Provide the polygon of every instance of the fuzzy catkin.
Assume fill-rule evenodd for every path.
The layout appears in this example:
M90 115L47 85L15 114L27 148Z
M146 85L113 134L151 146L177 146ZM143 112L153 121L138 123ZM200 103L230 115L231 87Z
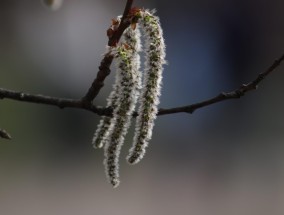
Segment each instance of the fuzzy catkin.
M136 96L138 96L138 91L141 86L141 76L139 71L140 65L140 60L138 52L140 51L141 47L140 34L140 30L136 29L127 28L123 34L121 39L121 43L127 44L133 51L132 60L133 66L132 70L138 70L134 72L138 77L136 78L137 82L136 87L137 85L137 91ZM103 116L94 135L92 142L94 148L102 148L105 144L106 139L109 135L111 123L111 117ZM115 107L121 105L117 102L120 92L120 82L121 84L120 77L121 76L117 71L115 81L112 92L110 94L107 100L107 107L110 108L115 109ZM112 21L116 22L114 27L112 24L111 29L116 29L120 22L122 16L118 16L116 20ZM107 49L107 53L112 52L113 48L108 46Z
M93 147L96 148L101 148L105 145L105 141L106 141L109 135L111 124L111 117L105 116L103 116L99 124L92 140ZM115 81L112 91L107 99L107 107L110 108L115 109L117 104L117 101L119 97L120 91L120 74L116 72ZM118 16L116 20L112 20L112 24L110 28L110 29L115 30L118 26L120 24L121 16ZM106 53L110 53L113 51L113 47L107 46L107 50Z
M118 80L120 81L119 86L119 94L113 112L113 116L111 119L109 130L109 134L105 142L105 158L104 163L107 177L109 182L116 188L119 184L119 166L118 162L119 160L120 150L124 141L125 136L129 128L131 122L132 114L133 114L138 97L138 87L140 86L141 78L139 68L140 68L140 64L138 52L140 48L140 38L139 31L128 28L124 34L123 43L118 47L114 48L115 56L116 61L117 59L117 73L119 77Z
M137 25L135 29L133 29L130 27L126 29L124 33L122 38L122 42L128 45L134 51L132 56L131 58L131 62L133 66L132 70L134 75L135 75L135 86L136 90L134 91L135 95L135 102L134 100L135 106L138 100L142 86L142 74L140 70L140 57L139 53L141 52L142 45L141 47L141 35L139 26Z
M145 36L145 53L146 57L145 66L145 73L143 82L142 91L139 102L140 102L140 106L138 111L138 115L136 121L136 126L134 138L132 147L129 152L127 159L130 164L135 164L139 162L145 154L149 141L152 136L152 131L158 110L157 107L159 103L159 99L161 88L163 65L166 63L165 58L165 46L162 29L160 23L159 18L150 11L146 10L140 12L140 19L141 27L142 31Z
M121 147L124 141L124 138L126 134L130 124L130 122L134 108L136 95L135 92L135 75L132 70L132 65L130 64L131 56L130 51L122 47L119 47L117 53L117 57L119 61L119 68L117 71L121 76L121 87L120 96L118 100L119 104L113 111L113 117L111 120L111 125L110 134L106 142L105 149L105 158L104 165L105 163L106 172L109 182L115 187L117 187L119 183L119 174L118 170L119 166L118 161Z
M94 148L102 148L105 144L105 142L109 134L109 131L111 123L111 117L105 116L103 116L94 135L92 142ZM107 107L113 108L113 110L116 106L116 105L120 91L120 88L119 84L120 80L120 76L117 72L116 74L115 83L113 86L113 90L110 94L107 100Z

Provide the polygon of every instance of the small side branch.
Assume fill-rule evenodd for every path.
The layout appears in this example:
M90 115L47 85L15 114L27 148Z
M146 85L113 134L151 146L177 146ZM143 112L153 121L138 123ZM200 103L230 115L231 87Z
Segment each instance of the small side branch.
M106 54L101 62L97 76L93 82L87 93L82 99L83 100L85 104L91 103L98 94L103 86L104 86L104 81L106 77L110 74L110 66L113 60L113 56L110 54ZM127 0L122 19L120 24L118 28L114 33L109 39L108 44L110 46L114 46L120 39L124 31L130 24L129 20L128 15L131 9L133 2L133 0Z
M284 59L284 53L280 58L275 61L267 70L259 74L256 78L256 79L252 81L247 84L244 84L239 88L233 91L229 92L224 92L210 99L201 102L186 106L179 107L168 109L160 109L158 113L158 115L163 115L170 114L179 113L183 112L192 114L195 110L223 101L231 99L236 99L241 97L245 95L247 92L252 91L257 89L259 84L271 73L278 67L279 67L282 62Z

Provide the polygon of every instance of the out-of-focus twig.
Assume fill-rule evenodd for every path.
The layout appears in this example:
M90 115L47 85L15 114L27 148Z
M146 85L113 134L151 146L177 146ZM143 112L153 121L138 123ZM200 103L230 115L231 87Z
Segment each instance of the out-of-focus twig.
M0 137L5 139L9 139L10 140L11 139L11 135L6 131L4 129L0 129Z

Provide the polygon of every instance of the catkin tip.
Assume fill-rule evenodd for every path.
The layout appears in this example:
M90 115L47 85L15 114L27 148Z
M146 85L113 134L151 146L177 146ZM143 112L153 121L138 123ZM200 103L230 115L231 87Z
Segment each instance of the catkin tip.
M135 156L129 156L131 157L127 157L127 160L128 164L132 165L136 165L134 164L138 163L137 158L133 157Z
M110 182L113 187L113 188L117 188L120 184L120 180L119 179L115 179Z

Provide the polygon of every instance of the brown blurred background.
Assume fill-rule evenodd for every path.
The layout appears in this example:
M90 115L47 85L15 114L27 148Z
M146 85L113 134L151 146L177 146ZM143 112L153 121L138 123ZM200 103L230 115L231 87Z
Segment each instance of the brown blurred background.
M30 104L7 100L0 100L0 127L8 130L14 136L12 141L0 140L0 214L11 215L91 215L95 214L106 215L184 214L201 215L279 215L284 213L284 160L283 156L284 102L282 94L284 87L284 67L282 66L264 81L258 90L238 100L224 102L196 111L193 115L181 114L162 116L157 119L153 137L144 160L136 166L129 166L124 159L131 144L133 129L128 136L121 156L121 186L115 190L106 182L103 165L103 151L92 149L91 140L99 119L97 115L81 110L61 110L54 107ZM209 98L223 91L232 90L251 80L268 67L284 50L284 2L279 0L264 1L254 0L223 0L151 1L135 1L135 5L146 8L156 8L163 27L167 46L167 59L169 63L164 72L164 82L160 107L166 108L189 104ZM59 10L51 11L44 7L39 0L0 0L0 87L14 90L60 97L79 98L84 95L95 76L107 42L106 32L111 19L122 13L125 1L105 0L66 0ZM105 99L110 91L113 80L113 73L106 81L106 85L94 102L98 105L106 105Z

